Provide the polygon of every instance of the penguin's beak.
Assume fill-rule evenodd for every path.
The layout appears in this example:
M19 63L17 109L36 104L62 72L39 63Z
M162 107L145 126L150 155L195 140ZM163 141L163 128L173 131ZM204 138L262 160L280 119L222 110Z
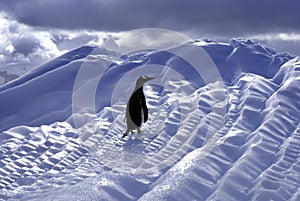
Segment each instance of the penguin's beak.
M146 76L146 81L149 81L154 79L156 78L152 77Z

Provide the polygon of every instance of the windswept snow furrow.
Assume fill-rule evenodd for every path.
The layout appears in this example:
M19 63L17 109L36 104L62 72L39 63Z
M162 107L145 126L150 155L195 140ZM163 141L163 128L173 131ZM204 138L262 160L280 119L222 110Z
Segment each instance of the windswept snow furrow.
M297 135L299 123L299 115L294 116L291 118L293 113L289 113L289 108L279 107L274 113L273 118L273 122L274 123L270 122L269 127L271 127L274 135L276 132L276 136L279 136L277 142L279 146L275 156L279 157L274 165L270 166L266 171L261 174L257 185L263 186L264 188L260 190L256 190L254 187L252 194L254 199L260 199L269 197L267 196L266 191L274 190L276 189L280 196L278 197L284 196L280 199L285 200L290 199L294 191L293 189L299 189L299 184L293 180L299 176L299 171L294 172L292 169L294 163L297 163L299 160L299 150L294 150L294 154L290 150L292 147L291 142ZM286 177L275 183L273 183L274 179L268 181L267 177L269 171L274 168L277 169L283 168L286 172L279 175ZM278 102L285 101L286 99L285 95L286 94L286 87L282 87L277 93L276 100L272 102L271 106L278 104ZM300 90L294 90L293 94L298 100L300 97ZM297 102L290 102L289 106L299 108L299 103ZM291 88L294 84L300 85L294 79L289 85ZM291 189L288 191L283 189ZM273 156L274 153L271 152ZM292 177L289 175L294 175ZM275 167L278 166L278 168ZM282 192L285 191L285 193Z
M4 178L0 178L0 185L2 193L0 195L3 196L13 188L14 192L20 195L25 192L30 188L33 190L42 191L45 187L47 188L56 183L52 180L59 174L64 174L63 172L74 167L78 166L78 160L84 157L87 152L85 148L80 147L81 142L79 140L78 135L75 134L71 127L66 124L58 124L60 123L50 126L43 126L39 129L34 128L27 131L27 135L19 138L21 141L19 146L12 151L7 151L2 154L2 165L0 169ZM10 138L13 138L19 134L15 132L22 130L22 128L18 129L7 130L7 134L11 133ZM16 147L17 144L11 144L9 137L8 139L2 143L9 146ZM66 181L62 183L72 183L72 181Z
M140 200L151 200L153 199L166 200L184 195L183 197L188 200L266 200L273 199L284 200L297 197L295 192L300 186L292 175L300 175L298 167L299 155L297 148L292 149L291 143L297 135L298 130L299 116L293 110L299 111L299 103L295 101L289 104L284 103L292 96L287 93L287 89L298 85L297 79L291 78L288 86L279 86L271 81L260 76L246 74L239 79L236 86L230 87L228 91L228 102L230 105L226 114L224 126L218 132L223 132L223 136L216 141L215 147L206 158L200 159L201 149L197 149L189 154L179 162L161 178L157 181L152 190L143 196ZM299 94L299 90L295 88L293 92L294 100L300 99ZM287 153L283 158L285 159L278 159L283 152ZM275 195L272 191L276 192L277 189L281 196ZM284 166L276 165L276 159L280 165L284 162ZM279 170L287 172L285 173L278 173ZM194 193L193 189L197 189L197 193Z
M262 187L259 192L254 199L258 199L263 196L266 192L273 191L273 194L275 194L282 200L290 200L295 193L296 193L299 188L298 182L300 178L299 173L299 168L297 171L297 162L299 165L300 146L299 144L294 142L295 137L300 135L299 125L298 123L298 127L295 131L287 140L286 144L283 144L284 148L282 148L278 154L279 155L276 163L271 166L261 176L258 183L255 185Z
M247 144L251 145L249 150L244 153L240 160L234 163L233 167L228 171L223 179L224 180L224 184L218 187L218 193L209 197L209 199L216 199L216 196L220 196L220 194L227 199L233 199L232 194L236 198L238 197L242 200L252 199L257 200L262 200L262 197L259 197L258 192L253 192L261 188L261 184L256 184L258 178L261 178L264 173L274 162L284 140L288 137L295 127L298 121L288 121L291 117L282 118L287 111L286 108L277 108L275 111L273 105L267 105L265 111L272 110L272 112L265 116L259 126L251 135L255 136ZM277 101L270 101L273 103L284 101L275 95L285 93L280 87L277 92L273 93L268 100L272 99L274 95L278 98ZM240 174L236 175L236 173L241 171L245 172L247 177L243 182L242 178ZM270 144L268 140L266 144L264 139L270 135L272 135L271 140L277 139ZM243 191L237 191L237 187L241 187L245 184ZM274 146L275 141L279 145ZM237 176L238 180L233 179ZM256 117L253 117L249 120L254 119ZM268 134L264 133L268 130ZM231 194L226 193L231 191ZM240 183L241 179L243 183ZM252 197L248 196L256 195ZM225 192L224 195L221 193Z
M218 199L214 196L219 196L219 190L224 189L235 189L235 194L240 194L240 199L246 199L242 195L243 193L241 189L248 189L251 182L242 179L244 175L240 175L241 180L234 179L236 177L236 173L240 173L235 170L235 166L239 163L239 159L243 154L245 148L241 148L246 144L246 140L249 135L261 122L262 117L259 117L262 110L264 110L264 103L273 90L272 90L267 93L261 93L262 90L261 83L265 85L267 84L262 78L251 75L242 76L237 85L238 87L232 87L229 91L229 102L231 105L227 113L226 122L223 128L223 133L225 130L224 138L222 139L223 143L214 150L209 157L214 157L210 159L221 167L230 169L223 169L224 175L221 174L215 188L216 194L213 193L209 199ZM232 182L228 182L230 177L234 177ZM225 194L230 201L230 195ZM255 104L256 108L252 108Z

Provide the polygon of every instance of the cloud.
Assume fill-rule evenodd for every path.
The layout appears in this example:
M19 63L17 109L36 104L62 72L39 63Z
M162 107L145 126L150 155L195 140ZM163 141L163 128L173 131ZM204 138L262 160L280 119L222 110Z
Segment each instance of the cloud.
M88 43L98 44L102 42L102 38L108 34L97 32L77 31L55 30L48 30L29 26L21 23L3 12L0 12L0 33L1 37L0 50L0 70L8 70L11 72L17 71L19 74L26 71L51 59L60 55L69 50Z
M300 41L300 32L299 34L291 33L280 33L276 34L264 34L254 35L250 37L255 38L263 40L274 40L291 41Z
M267 46L275 49L279 52L286 52L296 56L297 54L299 57L300 53L300 34L288 33L279 33L277 34L262 34L249 36L247 37L257 41L258 41Z
M116 38L119 32L140 28L162 28L181 32L193 38L207 38L215 40L227 41L233 37L241 37L259 40L266 44L284 51L299 55L300 49L299 43L300 39L300 13L298 9L300 5L297 0L254 0L248 1L232 0L228 1L220 0L153 0L149 1L131 0L91 0L87 1L77 0L66 0L62 1L56 0L47 1L41 0L15 0L13 1L0 1L0 32L1 36L0 51L0 64L1 68L23 67L30 68L41 64L69 50L85 44L101 44L104 39L106 44L112 47L126 42ZM152 41L143 40L144 43L152 43L159 40L155 37Z
M0 62L1 68L9 67L13 66L22 66L26 67L39 64L44 61L60 54L60 52L57 48L56 45L51 42L51 36L49 33L41 31L36 31L29 27L25 25L21 24L4 13L0 13L0 31L1 35L0 52Z
M32 26L57 28L64 29L85 29L96 30L106 32L114 32L125 31L138 28L162 28L171 29L177 31L189 31L207 36L239 36L247 34L280 33L299 32L300 13L298 10L300 3L296 0L255 0L247 1L233 0L229 1L219 0L187 0L183 1L179 0L156 0L148 1L132 0L128 1L122 0L92 0L83 2L82 0L63 0L65 1L54 0L48 1L38 0L24 1L8 1L0 4L3 9L12 13L19 21Z

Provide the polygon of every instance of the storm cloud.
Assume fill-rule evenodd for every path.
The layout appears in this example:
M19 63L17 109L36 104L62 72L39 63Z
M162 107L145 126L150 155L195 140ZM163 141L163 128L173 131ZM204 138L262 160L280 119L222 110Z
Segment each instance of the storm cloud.
M58 30L49 30L41 29L26 25L19 22L5 13L0 12L0 34L1 38L0 43L0 70L8 70L13 73L20 73L25 72L30 69L64 53L79 46L90 43L96 44L102 42L102 39L106 37L106 34L97 32L74 31Z
M164 28L179 31L191 32L197 35L202 35L207 36L211 35L232 37L258 34L300 32L300 13L298 9L300 5L299 1L295 0L253 0L249 1L233 0L228 1L220 0L187 0L183 1L179 0L156 0L148 1L132 0L128 1L122 0L91 0L87 1L77 0L66 0L62 1L56 0L49 1L37 0L18 0L16 1L7 1L0 3L1 8L15 16L21 22L33 26L52 28L71 29L86 29L113 32L125 31L138 28Z
M206 38L219 41L227 41L231 38L237 37L257 40L270 47L296 55L300 55L300 14L298 10L300 2L296 0L200 0L153 0L149 1L133 0L54 0L49 1L39 0L18 0L10 1L0 0L0 31L1 35L0 48L0 68L26 67L30 68L47 61L69 50L85 44L102 44L102 40L115 42L113 34L140 28L157 28L168 29L182 33L192 38L202 39Z

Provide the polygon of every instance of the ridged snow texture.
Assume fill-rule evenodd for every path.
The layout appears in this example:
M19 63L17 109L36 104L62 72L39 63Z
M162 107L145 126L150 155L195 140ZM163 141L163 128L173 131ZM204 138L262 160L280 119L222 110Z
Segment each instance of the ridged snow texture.
M105 108L95 115L84 114L90 121L80 128L75 129L59 115L48 115L47 121L56 123L38 126L43 123L43 118L37 118L48 114L31 115L29 120L18 117L15 122L2 116L3 121L10 122L11 128L0 133L0 199L5 200L228 200L300 200L300 128L299 124L300 112L300 62L286 54L279 54L250 41L232 40L230 44L222 44L207 42L203 47L221 68L223 79L227 82L223 92L226 96L218 96L220 83L213 83L200 87L184 97L186 101L180 107L173 97L181 94L163 92L150 86L145 88L150 114L149 122L145 126L145 130L150 133L153 128L160 131L149 138L132 139L120 137L125 128L123 117L111 118L111 112L122 113L126 105L118 104ZM21 88L26 89L30 84L34 86L63 70L68 68L70 73L78 63L72 59L66 63L53 62L48 65L48 69L43 68L14 82L2 87L1 97ZM173 162L148 174L144 171L139 174L131 169L146 169L169 159ZM191 146L184 149L184 156L175 151L194 132L196 137L192 141ZM47 109L55 108L59 111L68 111L68 105L58 108L59 102ZM213 145L209 153L204 155L205 150L208 145ZM35 127L23 126L22 121ZM71 93L65 86L63 93ZM85 47L89 52L78 59L88 56L90 50ZM50 69L51 65L56 65L56 70ZM219 113L225 108L226 114ZM180 87L182 83L176 83L176 87ZM226 72L222 67L231 69ZM51 88L45 92L51 94ZM252 58L247 63L246 59Z

